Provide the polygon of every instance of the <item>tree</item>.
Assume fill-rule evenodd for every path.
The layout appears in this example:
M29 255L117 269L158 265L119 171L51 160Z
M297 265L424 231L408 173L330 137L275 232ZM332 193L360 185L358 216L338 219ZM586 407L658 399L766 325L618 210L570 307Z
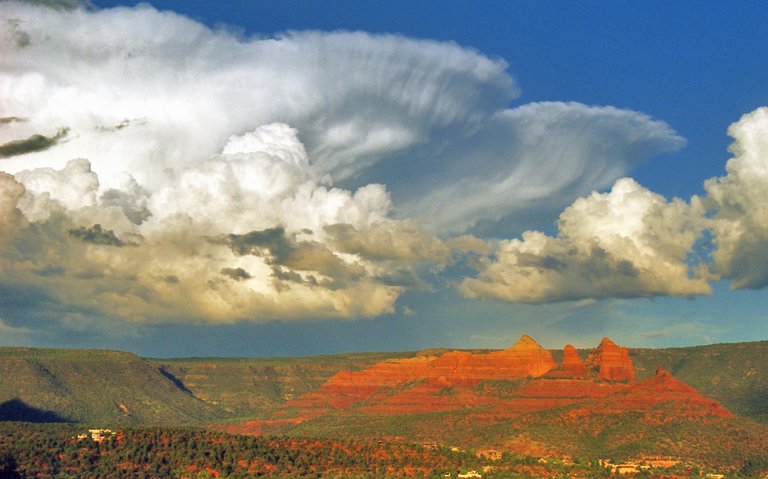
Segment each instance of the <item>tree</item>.
M0 479L23 479L17 469L18 467L15 457L9 452L5 452L0 458Z

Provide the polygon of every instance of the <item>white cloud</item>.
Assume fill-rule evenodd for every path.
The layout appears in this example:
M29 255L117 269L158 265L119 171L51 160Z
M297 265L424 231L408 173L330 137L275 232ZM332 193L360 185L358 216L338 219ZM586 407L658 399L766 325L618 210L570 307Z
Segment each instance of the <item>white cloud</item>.
M764 107L744 116L740 121L730 126L728 132L735 140L729 149L734 155L726 165L727 176L710 179L705 184L707 195L704 202L711 209L713 218L712 227L715 249L713 255L715 272L724 278L731 279L734 287L759 289L768 285L768 202L768 115L768 108Z
M66 311L81 324L86 317L111 316L135 322L193 321L230 322L240 320L263 321L274 319L374 316L394 311L395 300L419 275L420 266L451 261L450 251L441 241L412 222L389 219L391 204L385 188L372 184L354 192L324 185L312 178L308 159L294 129L282 124L271 124L230 140L223 153L197 163L153 192L142 192L130 178L125 178L125 197L116 202L113 189L97 197L98 179L86 160L72 160L61 170L46 168L20 172L18 177L31 186L26 189L5 173L0 219L6 224L23 215L29 226L12 231L2 278L5 286L40 288L52 297L35 307ZM139 206L145 210L146 218L138 223L130 219Z
M486 259L477 277L465 279L461 286L462 292L470 297L491 297L508 301L533 303L594 298L708 294L710 290L705 273L690 270L686 260L704 226L703 208L696 204L692 206L679 200L670 202L642 187L630 179L620 179L607 194L593 193L576 201L561 214L558 223L558 237L551 237L539 232L527 231L521 240L502 241L495 253L495 259Z
M78 10L66 13L14 2L3 3L2 37L9 41L22 30L30 42L10 49L1 59L4 74L0 78L4 112L29 119L0 134L5 141L31 133L47 133L55 124L71 128L70 140L53 150L4 163L9 171L38 166L62 166L70 157L89 157L102 180L123 168L131 171L142 185L167 169L175 171L220 151L228 138L276 121L289 123L299 128L319 170L340 179L351 177L388 154L429 140L436 132L477 127L488 115L517 95L515 83L505 72L506 65L451 44L358 33L295 33L272 39L242 39L224 31L213 31L184 17L145 6L89 12Z
M547 102L531 104L497 113L488 121L483 130L444 156L441 171L436 171L426 184L433 187L406 202L403 209L409 215L424 218L427 224L441 231L462 232L484 222L496 225L495 232L506 226L507 231L517 227L532 215L552 214L562 209L571 200L592 190L605 188L630 169L654 154L679 148L685 143L669 126L640 113L608 107L591 107L576 103Z
M0 109L8 120L0 123L0 146L7 145L0 167L16 176L0 175L0 223L7 225L0 288L40 292L31 307L72 318L116 317L133 321L218 321L374 316L394 311L396 300L406 288L429 288L421 278L452 263L455 250L476 259L493 245L482 238L518 228L530 217L548 218L579 195L607 187L634 166L657 153L677 149L684 143L669 126L637 112L571 103L539 103L509 108L519 91L504 62L454 44L357 33L293 33L275 38L243 38L226 31L214 31L185 17L147 7L63 12L13 1L0 3L0 39L10 46L0 59ZM685 259L705 222L702 207L661 198L629 180L621 180L609 192L578 200L561 215L559 238L531 232L521 240L501 241L494 258L484 258L479 275L462 283L465 294L528 302L660 294L699 294L709 291L704 270L692 277ZM17 142L42 135L44 149L29 141L19 152ZM474 232L449 241L435 235Z
M522 238L501 242L493 257L486 257L476 265L478 276L464 280L460 290L469 297L491 297L508 301L533 303L591 298L710 294L710 280L729 279L733 288L759 289L768 286L768 203L768 108L762 107L748 114L729 128L728 133L735 139L730 149L734 156L726 164L727 175L705 181L706 196L693 196L688 203L678 199L667 201L629 179L618 180L608 194L593 193L577 200L561 214L556 238L534 231L527 231Z
M463 232L483 222L475 231L494 235L531 216L550 217L576 197L596 188L603 188L651 155L679 147L682 141L669 127L642 114L610 108L561 103L542 103L508 110L509 102L518 96L518 88L505 63L453 44L360 33L297 32L273 38L241 38L226 31L213 31L185 17L145 6L88 12L83 10L64 12L16 2L4 2L0 14L0 37L11 46L0 60L0 111L25 120L0 127L0 145L39 134L50 138L65 127L68 133L49 148L1 160L0 167L11 173L44 166L60 169L72 158L88 158L104 189L121 189L125 170L143 187L151 191L222 150L232 137L278 121L297 128L306 147L314 179L329 175L338 186L354 190L372 183L386 183L400 217L414 217L438 232ZM223 152L233 153L243 146L229 144ZM15 41L22 32L26 41Z

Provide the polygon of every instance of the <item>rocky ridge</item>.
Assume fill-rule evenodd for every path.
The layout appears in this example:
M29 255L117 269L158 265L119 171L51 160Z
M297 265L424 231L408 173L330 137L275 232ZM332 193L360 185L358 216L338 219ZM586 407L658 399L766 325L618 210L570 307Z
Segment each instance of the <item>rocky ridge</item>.
M628 350L605 337L585 362L573 346L565 345L562 362L558 365L549 351L544 349L530 336L524 335L510 349L478 354L462 351L452 351L439 355L423 355L410 358L386 360L360 371L342 371L333 376L316 390L288 403L289 408L298 408L304 416L315 417L336 409L353 408L371 414L405 414L463 409L469 407L490 406L502 414L515 414L561 406L588 399L602 398L627 389L634 383L635 372Z

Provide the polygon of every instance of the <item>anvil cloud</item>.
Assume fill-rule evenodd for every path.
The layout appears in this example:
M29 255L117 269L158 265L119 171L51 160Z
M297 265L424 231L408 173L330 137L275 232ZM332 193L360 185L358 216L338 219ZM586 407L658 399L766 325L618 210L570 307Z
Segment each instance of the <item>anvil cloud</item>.
M764 112L756 112L731 129L736 142L727 177L707 183L707 197L668 201L622 175L654 155L682 148L685 141L666 124L636 111L566 102L546 102L510 107L520 91L505 62L451 43L348 32L295 32L272 38L247 38L149 7L62 11L24 3L0 3L0 38L7 47L0 58L0 284L0 321L19 326L33 316L86 324L108 318L137 322L219 322L371 317L393 312L403 291L439 288L455 280L441 275L451 264L468 261L478 273L458 282L468 297L537 302L613 297L707 294L711 278L730 278L737 287L764 287L768 266L747 260L766 242L766 222L757 205L767 182L759 173L765 158ZM503 239L533 218L551 219L572 202L559 217L557 237L530 231L520 239ZM716 248L711 262L690 260L704 231L712 231Z

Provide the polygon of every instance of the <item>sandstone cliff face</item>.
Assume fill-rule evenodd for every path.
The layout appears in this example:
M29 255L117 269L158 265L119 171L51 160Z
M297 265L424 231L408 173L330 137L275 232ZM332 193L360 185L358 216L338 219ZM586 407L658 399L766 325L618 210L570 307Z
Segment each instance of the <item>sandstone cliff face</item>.
M483 381L494 380L510 380L541 376L558 366L550 353L528 336L523 336L511 349L483 354L474 354L462 351L454 351L438 356L422 356L384 361L369 368L353 372L343 371L333 376L316 391L292 402L294 406L344 408L371 399L383 389L401 388L409 383L424 382L428 388L410 388L419 398L404 398L388 393L386 402L400 401L413 404L433 403L449 408L461 405L443 396L439 400L425 401L424 394L455 387L473 387Z
M619 415L629 411L640 412L647 421L663 421L670 416L730 416L729 412L716 402L708 399L661 369L654 378L635 384L635 371L627 349L605 338L584 362L572 345L565 345L562 364L556 364L550 352L544 349L528 336L523 336L514 346L506 350L480 354L463 351L440 352L432 351L416 357L386 360L357 371L343 371L333 376L318 389L286 404L278 422L257 422L270 430L292 420L296 423L321 416L336 415L341 408L372 416L391 415L406 415L442 411L477 411L480 416L488 418L516 418L541 411L562 408L569 421L588 415Z
M616 393L572 410L570 414L581 415L608 414L619 414L627 412L639 412L646 413L644 420L651 422L683 417L693 418L704 417L730 417L734 415L717 402L704 396L663 369L658 367L655 376L631 385L624 385L624 389ZM622 383L612 383L618 386Z
M475 354L460 352L449 353L435 359L431 364L433 374L429 377L431 385L443 387L464 386L474 386L483 381L494 380L509 380L541 376L558 366L550 353L528 336L522 336L512 348L506 350L484 354Z
M538 382L514 386L519 389L513 394L518 398L510 406L524 398L527 405L536 408L533 402L542 401L541 407L568 402L576 398L603 397L623 389L624 384L634 382L634 369L627 350L605 338L585 363L572 345L565 345L562 364L558 365L550 353L529 336L524 335L510 349L483 354L475 354L463 351L454 351L439 355L424 355L411 358L386 360L368 368L353 372L343 371L333 376L317 390L291 402L291 406L311 409L360 407L381 412L420 412L432 410L448 410L500 399L494 395L511 393L489 392L491 399L478 397L477 393L465 391L488 381L511 381L540 378ZM596 384L594 379L620 384L613 386Z
M586 365L589 372L595 373L597 378L610 381L617 381L634 382L635 378L635 371L630 357L628 348L618 346L614 342L604 337L597 349L587 358Z
M548 372L546 375L547 378L572 379L584 379L587 374L587 368L584 362L579 355L575 347L569 344L564 347L562 364L557 368Z

